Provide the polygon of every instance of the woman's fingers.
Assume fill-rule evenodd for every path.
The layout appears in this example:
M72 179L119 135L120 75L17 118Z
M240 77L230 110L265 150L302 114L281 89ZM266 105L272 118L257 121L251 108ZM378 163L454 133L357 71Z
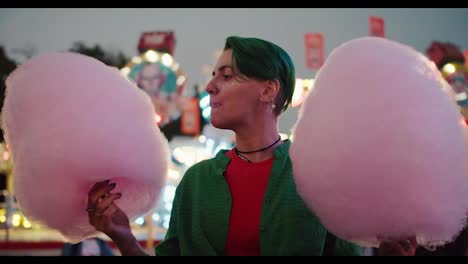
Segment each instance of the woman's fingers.
M112 225L114 216L119 209L114 203L111 203L103 212L98 215L95 216L95 224L96 229L101 230L99 231L107 232L111 226Z
M87 207L88 211L91 210L95 210L98 203L105 195L113 189L115 188L116 184L117 183L113 183L109 184L109 180L104 181L96 183L89 192L88 195L88 203Z
M114 200L121 198L121 193L109 193L105 195L104 196L101 201L98 202L95 213L97 215L103 215L105 210L112 204Z
M89 193L91 193L95 191L96 189L105 184L107 184L111 181L109 180L110 179L99 182L95 183L93 187L90 189Z

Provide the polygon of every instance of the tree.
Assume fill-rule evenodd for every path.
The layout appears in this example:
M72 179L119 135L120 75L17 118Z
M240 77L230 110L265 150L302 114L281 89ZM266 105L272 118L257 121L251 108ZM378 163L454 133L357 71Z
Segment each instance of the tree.
M107 65L116 67L120 69L124 66L129 62L130 58L126 56L120 51L116 54L111 52L105 51L98 43L93 47L89 47L81 41L76 41L73 45L69 51L73 52L78 53L92 57L102 62Z
M0 89L0 109L3 108L3 102L4 104L6 86L5 82L10 73L14 71L17 66L17 63L8 57L7 56L3 47L4 46L0 46L0 76L1 80ZM3 142L4 140L3 134L3 130L0 129L0 142Z
M11 51L14 53L23 55L24 59L27 60L34 56L37 52L37 47L30 43L28 43L22 48L16 48Z

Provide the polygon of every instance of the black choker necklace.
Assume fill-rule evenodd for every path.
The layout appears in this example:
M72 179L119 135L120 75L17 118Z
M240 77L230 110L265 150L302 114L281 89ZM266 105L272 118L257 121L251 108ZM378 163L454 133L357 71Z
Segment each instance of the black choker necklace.
M241 154L249 154L264 151L272 147L276 144L281 140L281 136L279 135L278 139L275 142L268 146L260 149L259 150L249 151L239 151L236 146L235 148L234 148L237 155L242 159L249 162L253 162Z
M235 148L236 155L243 160L248 162L252 162L252 161L241 154L237 152L237 151Z

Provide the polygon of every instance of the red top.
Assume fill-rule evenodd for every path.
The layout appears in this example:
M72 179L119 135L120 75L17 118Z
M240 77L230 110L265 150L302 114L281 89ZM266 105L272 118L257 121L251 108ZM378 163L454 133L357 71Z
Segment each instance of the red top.
M232 198L232 203L228 233L226 245L226 253L228 256L239 255L245 256L260 255L259 230L262 208L262 204L274 158L259 162L248 162L238 157L233 149L225 154L231 158L231 162L228 164L225 177L230 189Z

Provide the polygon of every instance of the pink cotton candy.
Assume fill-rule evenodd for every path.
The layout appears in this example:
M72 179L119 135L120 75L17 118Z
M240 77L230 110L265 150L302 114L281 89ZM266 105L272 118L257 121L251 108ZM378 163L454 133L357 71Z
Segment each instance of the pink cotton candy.
M468 182L464 127L461 116L454 102L446 93L447 84L434 66L426 57L410 47L387 39L372 37L365 37L352 40L335 49L317 75L314 89L306 99L295 127L294 138L291 148L291 156L295 178L300 195L330 231L339 237L366 246L377 246L381 239L398 239L416 235L419 244L427 247L441 245L452 240L464 227L468 211Z
M134 86L115 68L110 67L90 57L71 53L52 53L34 57L19 67L8 77L5 103L2 114L5 137L11 151L14 163L14 191L21 210L27 216L61 232L66 240L73 243L97 234L95 229L89 224L86 209L88 192L96 182L108 179L118 184L114 191L122 193L122 197L115 203L124 210L131 220L155 207L161 188L165 182L169 156L168 143L157 126L154 115L154 108L149 97L142 91Z

